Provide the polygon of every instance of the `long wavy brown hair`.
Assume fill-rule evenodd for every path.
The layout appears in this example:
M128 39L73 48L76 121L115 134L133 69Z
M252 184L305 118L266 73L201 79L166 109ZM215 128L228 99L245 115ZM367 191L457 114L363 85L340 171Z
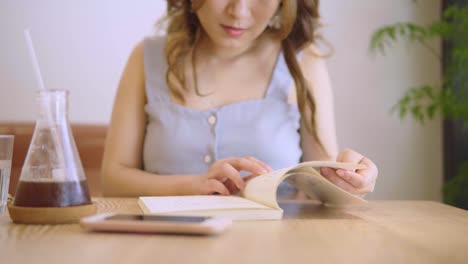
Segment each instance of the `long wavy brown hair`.
M311 92L299 65L296 54L310 44L315 42L318 36L316 32L319 25L319 0L282 0L280 11L281 22L279 28L268 27L265 33L272 33L281 43L283 52L289 71L295 82L298 106L302 117L301 122L312 135L320 146L322 150L326 152L317 134L315 117L316 107L314 96ZM183 89L188 89L186 86L185 65L187 56L192 53L193 48L200 37L200 32L201 25L194 11L201 7L203 0L167 0L167 23L167 40L165 48L165 52L168 65L168 69L166 75L166 80L173 96L184 103L184 93ZM170 85L173 81L177 82L179 85Z

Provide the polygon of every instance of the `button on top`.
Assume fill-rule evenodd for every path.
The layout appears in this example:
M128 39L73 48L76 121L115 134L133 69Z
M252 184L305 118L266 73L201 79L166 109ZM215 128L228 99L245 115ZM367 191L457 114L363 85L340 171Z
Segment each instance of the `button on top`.
M216 116L212 115L208 117L208 122L210 125L214 125L215 124L217 119L216 120Z
M206 155L204 158L204 162L208 164L209 163L213 160L212 159L210 155Z

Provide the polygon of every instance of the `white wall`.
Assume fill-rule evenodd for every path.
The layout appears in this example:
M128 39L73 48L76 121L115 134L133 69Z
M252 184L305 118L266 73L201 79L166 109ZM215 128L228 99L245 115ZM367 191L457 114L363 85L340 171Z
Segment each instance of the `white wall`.
M0 104L0 120L35 120L34 92L38 87L23 35L23 29L29 27L32 36L45 84L50 89L70 89L70 119L75 122L103 123L109 120L115 91L119 80L119 76L126 62L129 53L138 40L152 31L155 20L165 12L165 1L95 0L0 0L0 35L2 40L0 52L0 98L10 98Z
M352 147L368 155L380 165L380 175L376 191L368 197L374 199L440 199L441 165L441 137L440 120L422 127L409 120L400 122L397 116L389 113L390 109L408 87L426 83L437 83L440 78L440 64L423 49L402 44L394 46L385 57L372 58L368 52L368 43L372 32L380 26L400 21L412 21L427 23L436 19L439 15L440 0L419 1L414 5L412 0L331 0L321 1L323 18L326 25L324 35L334 46L335 54L329 61L329 69L335 91L338 135L341 147ZM70 118L72 122L107 123L109 119L116 86L130 50L137 41L152 31L154 21L165 11L165 0L143 0L138 1L122 0L40 0L0 0L0 121L26 121L35 119L34 91L37 87L22 31L29 26L46 84L50 89L63 88L71 90L70 105Z
M375 192L368 198L381 199L440 199L440 188L442 179L441 130L440 120L420 126L410 119L401 122L396 114L390 114L390 110L408 87L424 84L437 84L440 80L440 63L426 50L420 47L401 44L393 46L384 57L380 56L374 57L370 56L368 50L369 38L376 28L400 21L411 21L426 24L439 18L440 0L417 1L415 6L412 0L336 0L334 1L321 1L323 9L322 15L326 23L325 36L335 47L335 55L329 60L329 69L334 88L336 101L337 129L341 147L351 147L359 150L373 158L378 163L381 172ZM434 43L437 48L439 43Z

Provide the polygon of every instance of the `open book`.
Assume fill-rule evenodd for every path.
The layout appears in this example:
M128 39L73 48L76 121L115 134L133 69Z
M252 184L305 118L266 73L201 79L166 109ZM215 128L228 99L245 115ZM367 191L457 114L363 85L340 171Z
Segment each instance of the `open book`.
M292 167L271 172L254 178L248 181L240 196L201 195L199 196L155 196L139 197L138 203L144 214L175 215L198 216L221 216L239 220L282 219L283 211L278 204L276 193L280 183L285 180L299 190L304 192L309 198L318 200L329 206L336 206L340 207L354 205L360 205L366 203L364 199L349 193L336 186L330 182L319 173L319 167L327 167L344 169L348 170L365 169L364 165L323 161L313 161L309 162L304 162Z

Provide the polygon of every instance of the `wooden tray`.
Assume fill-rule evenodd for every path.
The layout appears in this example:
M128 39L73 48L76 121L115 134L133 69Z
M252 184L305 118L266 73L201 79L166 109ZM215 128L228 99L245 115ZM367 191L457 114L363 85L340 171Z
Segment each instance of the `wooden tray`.
M8 204L8 209L10 217L14 223L23 224L65 224L78 223L80 218L91 215L96 214L97 208L94 203L83 205L78 206L62 207L26 207L14 206L12 203Z

